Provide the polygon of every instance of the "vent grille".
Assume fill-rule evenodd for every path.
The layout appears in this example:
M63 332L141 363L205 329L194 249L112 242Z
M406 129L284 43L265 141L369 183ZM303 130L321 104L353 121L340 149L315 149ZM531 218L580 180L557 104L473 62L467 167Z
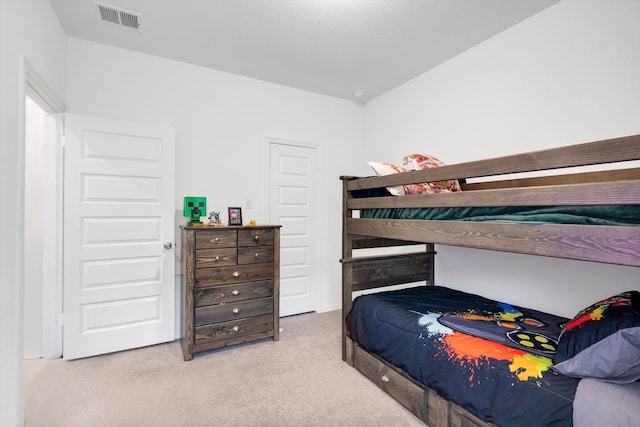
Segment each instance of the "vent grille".
M141 14L121 9L101 3L95 2L98 7L100 15L102 20L110 23L127 27L136 30L141 30Z

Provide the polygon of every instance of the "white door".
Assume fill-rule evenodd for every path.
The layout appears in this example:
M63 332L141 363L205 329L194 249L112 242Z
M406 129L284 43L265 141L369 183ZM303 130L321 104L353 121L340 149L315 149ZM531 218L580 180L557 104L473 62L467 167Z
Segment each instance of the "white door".
M315 237L317 208L316 204L317 190L317 150L312 147L283 144L271 142L269 146L270 156L270 179L269 183L270 223L281 224L280 291L280 315L285 316L308 312L316 310L316 292L317 286L314 273L316 256Z
M174 246L174 129L165 127L153 126L66 114L63 140L65 148L64 197L64 279L63 358L73 359L171 341L175 336Z

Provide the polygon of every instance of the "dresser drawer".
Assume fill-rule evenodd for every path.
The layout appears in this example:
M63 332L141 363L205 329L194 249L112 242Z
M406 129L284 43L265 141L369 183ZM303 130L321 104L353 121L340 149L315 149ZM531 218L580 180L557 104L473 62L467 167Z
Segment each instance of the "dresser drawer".
M200 326L212 323L225 322L230 320L244 318L269 314L273 312L273 298L262 298L260 299L250 300L227 304L222 304L195 308L195 326Z
M244 229L238 231L238 246L273 246L274 242L274 233L273 229Z
M199 289L194 292L194 303L196 307L226 303L231 303L244 300L271 297L273 296L273 281L262 281L258 282L252 282L239 284L219 286Z
M253 264L213 268L203 268L195 269L195 287L199 287L221 285L229 284L252 281L268 280L273 279L274 268L272 263L262 263L258 264Z
M246 264L261 263L273 263L273 246L258 246L256 247L239 247L237 250L237 262L242 265Z
M207 343L231 339L242 336L263 332L273 331L274 325L274 320L272 315L265 315L252 318L246 318L227 322L195 327L195 345L199 345Z
M203 230L196 233L195 240L195 245L196 249L219 248L237 247L237 230L227 230L219 229L217 230Z
M194 252L196 252L195 267L200 268L223 266L236 265L237 263L237 253L236 248L218 248L216 249L199 249Z

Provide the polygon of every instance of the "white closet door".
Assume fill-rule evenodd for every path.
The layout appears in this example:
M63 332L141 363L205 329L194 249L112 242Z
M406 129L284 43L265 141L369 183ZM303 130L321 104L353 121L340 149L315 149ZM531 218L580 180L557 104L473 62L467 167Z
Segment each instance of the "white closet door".
M311 147L274 143L269 146L270 156L270 222L282 225L281 232L280 315L285 316L308 312L316 310L316 294L317 288L315 251L317 246L315 228L317 212L316 200L317 188L317 150Z

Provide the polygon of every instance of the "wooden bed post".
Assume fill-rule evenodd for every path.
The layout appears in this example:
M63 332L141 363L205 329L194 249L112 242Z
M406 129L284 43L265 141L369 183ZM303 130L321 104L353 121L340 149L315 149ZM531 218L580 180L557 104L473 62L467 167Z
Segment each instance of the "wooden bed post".
M435 254L436 256L435 245L432 243L427 243L426 246L426 250L425 250L429 260L429 269L427 275L426 281L427 286L435 286Z
M347 339L346 316L350 312L352 305L352 289L353 267L351 263L344 261L352 259L353 250L351 237L346 233L347 227L346 222L348 218L352 218L352 210L347 208L347 202L349 195L346 185L350 177L342 176L340 178L343 183L343 196L342 204L343 208L342 223L342 253L341 255L342 273L342 357L343 361L347 361ZM352 359L349 354L349 361Z

